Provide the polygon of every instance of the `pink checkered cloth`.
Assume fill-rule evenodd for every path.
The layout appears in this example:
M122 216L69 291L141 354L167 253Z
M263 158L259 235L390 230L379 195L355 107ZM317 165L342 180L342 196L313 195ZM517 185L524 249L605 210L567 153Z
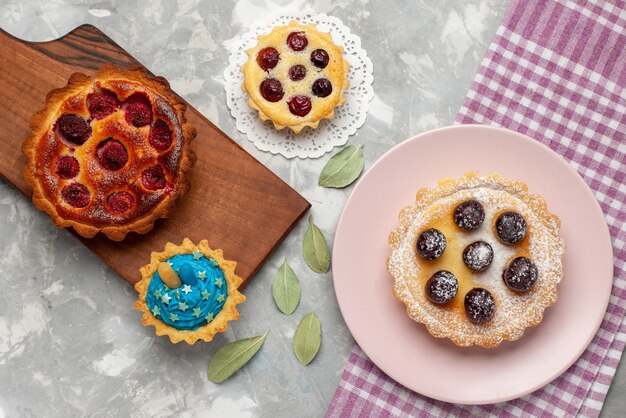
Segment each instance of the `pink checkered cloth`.
M398 416L442 417L459 416L597 416L600 412L626 343L626 324L623 320L626 308L626 5L624 0L511 0L506 15L491 44L457 118L458 123L501 126L525 134L542 142L567 159L593 191L603 210L611 233L615 257L614 282L609 306L599 331L583 355L563 374L547 386L521 398L499 404L472 406L439 402L410 391L387 376L370 361L357 345L351 353L327 413L327 417Z

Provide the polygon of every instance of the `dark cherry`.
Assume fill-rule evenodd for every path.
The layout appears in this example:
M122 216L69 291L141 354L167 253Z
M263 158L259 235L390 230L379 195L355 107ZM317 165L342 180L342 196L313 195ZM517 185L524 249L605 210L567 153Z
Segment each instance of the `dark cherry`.
M125 112L125 120L130 124L136 127L142 127L148 125L152 122L152 109L150 101L146 95L139 93L135 93L128 98L123 104L123 108Z
M492 318L495 311L495 300L488 290L481 288L474 288L466 294L464 301L465 310L468 317L472 322L479 323L485 322Z
M312 86L312 91L315 96L320 97L325 97L329 96L332 92L332 85L329 80L324 78L320 78L315 81Z
M272 102L276 102L282 99L284 95L282 85L279 80L273 78L270 78L263 80L260 86L260 90L261 94L267 101Z
M425 288L427 297L434 303L439 304L449 303L455 296L458 290L458 280L450 271L442 270L437 272L432 276L429 279L426 283Z
M75 114L64 114L58 119L57 123L58 131L66 141L76 145L82 145L89 137L92 131L90 125L81 117Z
M499 215L495 223L496 233L501 241L507 244L513 244L522 240L525 236L527 227L526 222L522 215L516 212L508 211Z
M60 177L64 179L69 179L73 178L78 174L79 170L79 163L74 157L70 156L63 156L58 159L55 168L55 173Z
M305 49L308 45L308 41L304 33L305 32L293 32L288 35L287 39L287 43L292 50L297 51L301 51Z
M99 120L105 118L119 109L121 105L116 96L111 92L105 92L91 94L88 96L87 101L88 108L91 118L95 120Z
M321 69L325 68L328 65L329 61L329 56L327 52L325 50L321 49L315 49L315 50L311 52L310 59L313 65Z
M108 138L100 143L97 147L96 152L96 158L104 168L115 171L118 170L124 166L128 160L128 154L126 149L122 143L112 138Z
M483 272L489 267L493 260L493 249L489 243L482 241L477 241L468 245L463 252L463 260L467 267L478 272Z
M272 47L262 49L257 56L257 63L264 71L268 71L276 67L280 59L280 54L276 49Z
M434 260L442 255L446 247L446 238L442 232L434 228L430 228L421 233L417 240L416 248L420 256L428 260Z
M483 222L485 218L485 212L481 203L475 200L466 200L455 207L453 214L453 219L456 225L465 230L472 230L478 228Z
M147 169L143 171L142 176L142 182L144 187L149 190L158 190L164 188L166 184L166 180L164 172L161 166L157 165Z
M302 65L298 64L291 67L288 72L289 78L293 81L299 81L305 78L307 72L305 67Z
M311 99L306 96L298 95L300 96L293 96L288 102L288 106L291 113L297 116L303 117L307 115L311 110L312 106Z
M159 151L163 151L169 148L172 142L172 131L166 122L161 119L157 119L151 128L149 136L149 141L152 146Z
M134 207L135 201L134 197L130 193L123 191L119 192L115 192L109 195L107 199L107 205L113 213L120 214L126 212Z
M64 200L69 204L74 207L79 208L84 208L89 204L90 200L90 193L86 186L79 183L73 183L62 188L61 194Z
M525 292L531 289L536 283L538 276L538 270L535 264L529 259L525 257L517 257L511 261L507 268L504 271L502 276L505 283L509 288L517 292Z

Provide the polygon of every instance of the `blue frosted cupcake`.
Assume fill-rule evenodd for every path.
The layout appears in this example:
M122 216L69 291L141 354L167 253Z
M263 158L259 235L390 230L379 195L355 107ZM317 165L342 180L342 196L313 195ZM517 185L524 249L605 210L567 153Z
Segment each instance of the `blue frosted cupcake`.
M211 341L215 334L227 330L227 321L238 319L239 315L236 305L245 301L245 297L237 289L243 280L234 274L236 262L224 260L222 250L211 250L206 240L201 241L196 247L189 239L184 239L182 245L167 244L163 253L151 253L151 263L141 268L142 279L134 286L139 293L139 298L134 307L143 312L142 324L155 326L157 335L168 335L174 344L184 340L191 345L198 340Z

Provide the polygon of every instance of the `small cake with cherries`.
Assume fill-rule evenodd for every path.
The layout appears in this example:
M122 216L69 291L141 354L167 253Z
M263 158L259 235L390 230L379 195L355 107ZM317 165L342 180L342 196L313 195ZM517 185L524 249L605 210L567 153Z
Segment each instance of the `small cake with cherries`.
M302 25L292 20L289 25L274 28L272 32L258 37L256 46L247 51L248 60L242 67L244 79L243 89L249 94L248 105L257 110L261 121L271 120L276 129L290 128L297 134L305 127L316 128L322 119L334 117L334 109L345 102L343 94L348 85L347 77L349 65L343 56L343 49L332 42L331 34L318 31L314 25Z
M140 295L134 307L143 313L142 321L143 325L155 327L157 335L167 335L174 344L183 341L193 345L197 340L211 341L216 333L226 331L228 321L238 319L239 315L236 306L245 301L245 297L237 290L243 280L235 274L236 262L224 260L222 250L212 250L205 239L197 245L185 238L181 246L167 243L162 253L152 252L150 263L140 269L142 278L134 286Z
M152 229L155 220L169 215L173 209L176 199L188 190L185 172L191 168L195 158L190 149L190 142L195 136L195 129L186 122L184 114L186 107L170 89L166 79L151 76L143 69L125 70L106 64L93 76L76 73L71 76L66 87L49 92L45 109L35 114L31 120L32 134L22 146L28 162L24 172L26 181L33 187L33 202L37 208L47 213L58 227L72 227L80 235L91 238L100 231L113 240L121 240L130 232L145 233Z
M483 176L473 173L468 173L459 179L442 179L435 189L424 188L419 191L414 204L403 209L399 217L400 224L390 233L389 240L392 250L387 262L387 268L394 279L393 291L396 297L406 305L407 314L414 320L424 324L432 336L450 339L459 346L497 347L503 340L516 340L522 336L526 328L538 325L542 321L544 310L555 302L558 296L557 286L564 274L562 259L565 247L559 233L560 222L557 216L549 213L544 199L538 195L529 193L526 185L520 181L510 181L498 174Z

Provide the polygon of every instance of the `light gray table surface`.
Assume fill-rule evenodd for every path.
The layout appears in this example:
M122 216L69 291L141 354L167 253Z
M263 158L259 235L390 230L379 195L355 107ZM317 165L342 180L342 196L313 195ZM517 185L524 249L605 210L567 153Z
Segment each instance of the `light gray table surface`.
M47 216L35 209L30 201L4 180L0 182L0 418L19 416L116 416L317 417L326 410L354 341L341 316L334 293L332 274L318 275L309 270L302 259L300 245L307 222L301 221L270 257L245 290L248 301L240 307L241 318L210 344L174 345L140 324L140 314L132 309L136 291L68 233L55 227ZM340 18L361 40L373 62L375 95L365 124L348 143L363 143L366 169L395 144L418 133L452 123L507 5L505 0L358 0L276 1L264 0L158 0L154 1L2 0L0 4L0 27L15 36L32 41L51 40L86 22L98 27L155 73L166 77L179 94L312 203L311 214L331 245L341 210L352 189L332 190L317 187L317 178L329 155L313 160L288 159L259 151L236 129L225 100L223 72L228 60L230 41L262 16L288 4L298 9L305 7ZM260 353L231 379L217 386L206 379L208 361L219 347L236 339L259 334L270 327L271 331ZM291 339L300 318L314 310L323 322L323 340L320 355L307 367L300 366L292 352ZM271 278L284 259L289 261L302 282L302 301L296 312L287 318L276 309L271 296ZM613 384L602 415L609 417L626 415L626 372L621 367Z

